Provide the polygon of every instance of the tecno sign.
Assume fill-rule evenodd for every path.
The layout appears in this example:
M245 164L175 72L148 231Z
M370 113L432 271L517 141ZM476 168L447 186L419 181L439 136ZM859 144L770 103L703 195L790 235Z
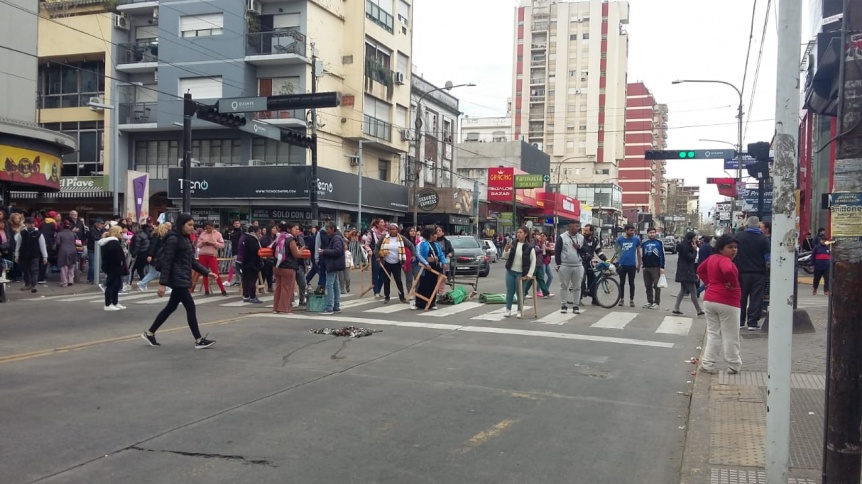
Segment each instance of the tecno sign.
M185 180L181 178L179 180L178 178L180 191L182 192L186 181L193 193L196 190L206 191L209 186L208 182L205 180L196 181L198 180Z

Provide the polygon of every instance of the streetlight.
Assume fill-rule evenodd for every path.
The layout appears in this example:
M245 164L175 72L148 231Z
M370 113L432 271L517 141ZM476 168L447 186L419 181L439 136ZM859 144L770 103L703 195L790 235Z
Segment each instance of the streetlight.
M743 125L743 94L741 90L734 85L728 82L719 80L674 80L671 84L694 83L705 83L722 84L733 88L739 96L738 112L737 116L738 120L738 133L737 156L738 163L737 174L737 184L741 181L742 177ZM731 214L736 211L738 194L732 198Z
M413 225L418 228L418 194L420 170L420 152L422 121L422 107L421 103L426 96L434 92L444 90L450 91L451 89L459 87L475 87L474 83L466 83L455 85L450 81L447 81L443 87L438 87L430 90L422 94L419 98L417 102L415 121L415 139L414 156L413 205Z

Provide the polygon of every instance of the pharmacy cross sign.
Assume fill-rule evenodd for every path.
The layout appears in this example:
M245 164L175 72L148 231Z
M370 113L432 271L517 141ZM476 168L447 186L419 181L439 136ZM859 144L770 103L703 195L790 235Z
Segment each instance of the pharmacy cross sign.
M514 189L527 189L540 188L544 186L544 179L546 175L544 176L540 174L527 174L523 175L514 175Z

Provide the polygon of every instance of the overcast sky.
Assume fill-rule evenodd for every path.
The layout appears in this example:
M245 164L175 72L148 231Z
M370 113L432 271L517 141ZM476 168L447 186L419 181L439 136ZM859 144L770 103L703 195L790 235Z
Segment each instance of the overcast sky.
M714 79L727 81L741 88L751 25L753 0L630 0L628 82L643 81L659 102L669 104L668 149L731 148L721 143L703 142L698 139L714 139L736 144L736 109L739 97L732 88L716 84L671 84L675 79ZM415 0L414 63L425 79L435 84L473 82L477 87L465 87L452 91L461 101L461 110L471 117L503 115L512 90L513 20L518 2L514 0ZM744 143L771 140L774 130L777 2L772 2L759 73L752 107L752 93L766 11L766 1L757 3L750 62L744 89L746 134ZM687 185L701 185L701 211L711 211L715 201L722 200L714 186L706 185L706 178L724 176L722 162L718 161L668 161L668 177L685 179Z

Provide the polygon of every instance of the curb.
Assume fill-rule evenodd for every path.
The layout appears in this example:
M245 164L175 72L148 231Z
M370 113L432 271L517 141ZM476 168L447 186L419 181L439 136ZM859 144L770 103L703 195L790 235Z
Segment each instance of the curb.
M698 371L698 366L694 366L696 372L690 400L689 414L680 474L680 484L708 484L710 480L709 456L710 444L710 411L709 407L711 380L713 375ZM701 346L705 348L706 333L704 329Z

